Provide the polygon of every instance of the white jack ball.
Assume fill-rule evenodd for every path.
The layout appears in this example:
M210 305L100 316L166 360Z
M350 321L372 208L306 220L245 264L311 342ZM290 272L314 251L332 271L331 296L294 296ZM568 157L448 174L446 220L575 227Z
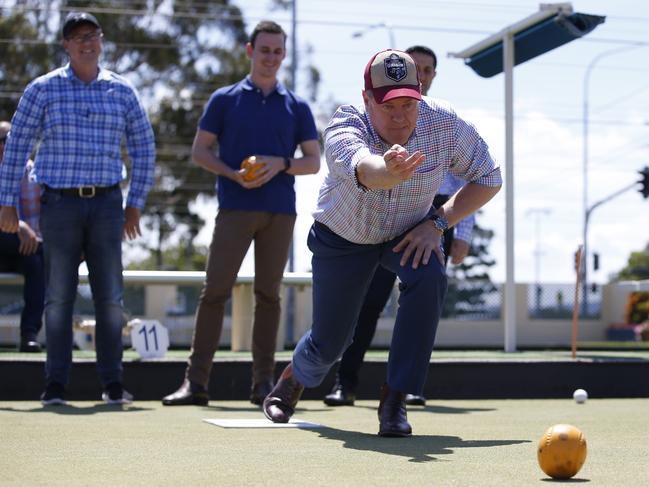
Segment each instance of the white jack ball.
M573 396L574 400L578 403L581 404L585 403L588 398L588 396L587 392L583 389L578 389L574 391Z

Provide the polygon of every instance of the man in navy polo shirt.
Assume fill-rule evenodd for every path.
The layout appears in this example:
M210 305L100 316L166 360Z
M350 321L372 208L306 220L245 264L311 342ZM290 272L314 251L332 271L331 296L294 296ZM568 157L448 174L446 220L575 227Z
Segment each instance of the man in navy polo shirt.
M241 264L251 243L255 240L255 308L252 343L253 359L253 374L250 401L259 405L273 387L274 357L280 313L280 287L296 217L294 176L317 173L320 165L320 153L315 123L307 103L285 88L277 79L277 73L286 54L286 35L280 25L270 21L262 21L254 29L245 51L251 61L250 75L238 83L216 90L208 102L199 124L192 151L194 161L208 171L218 175L217 190L219 205L206 271L206 278L196 315L192 349L183 383L177 391L163 398L163 405L204 405L208 403L207 387L213 359L221 333L225 302L229 298ZM261 168L252 180L244 179L244 171L240 169L242 160L253 155ZM293 158L298 145L303 153L301 158Z

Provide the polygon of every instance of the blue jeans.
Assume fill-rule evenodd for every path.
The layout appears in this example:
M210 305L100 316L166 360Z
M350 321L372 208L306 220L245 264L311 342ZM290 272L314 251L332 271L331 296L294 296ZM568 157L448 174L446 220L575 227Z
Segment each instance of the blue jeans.
M414 270L410 263L402 267L399 262L402 254L393 252L392 248L401 240L401 236L382 244L368 245L355 244L340 237L323 225L317 222L312 226L308 239L308 245L313 254L312 262L313 274L313 324L311 330L305 334L299 342L293 356L293 371L298 381L306 387L314 387L320 384L329 370L351 343L360 310L376 269L380 265L397 275L401 281L399 303L388 361L387 382L390 388L406 393L422 394L447 285L446 271L436 258Z
M89 198L63 195L46 190L42 197L40 225L43 236L47 288L45 303L45 323L47 346L47 357L45 369L46 381L67 384L72 360L72 326L73 310L78 284L78 270L82 254L87 264L94 304L96 321L95 334L97 369L103 385L122 380L122 337L123 317L122 298L123 292L121 248L124 219L121 189L117 189Z
M12 234L0 232L0 271L22 272L24 279L23 293L24 305L21 315L20 330L21 340L35 340L42 326L42 318L44 306L45 281L42 245L39 245L37 251L30 255L22 255L19 251L20 242L17 234Z

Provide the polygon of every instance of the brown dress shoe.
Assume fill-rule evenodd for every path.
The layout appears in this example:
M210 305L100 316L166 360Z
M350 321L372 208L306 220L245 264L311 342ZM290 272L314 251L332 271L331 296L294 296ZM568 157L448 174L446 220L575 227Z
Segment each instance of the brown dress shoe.
M331 406L353 406L355 401L355 393L348 388L337 382L334 386L332 390L329 394L325 396L324 401L325 404Z
M166 406L191 405L200 405L204 406L208 404L209 398L206 388L200 385L193 383L189 379L185 379L180 388L172 394L165 396L162 400L162 404Z
M289 364L282 373L277 383L270 393L263 401L263 410L266 417L275 423L288 423L295 410L295 408L304 388L293 376L292 364Z
M257 405L261 405L266 397L267 397L272 390L274 386L273 380L268 379L253 383L251 390L250 399L249 397L251 403Z
M388 385L384 384L381 390L381 397L378 412L380 425L379 436L388 437L406 437L412 435L412 429L407 419L405 400L405 393L390 389Z

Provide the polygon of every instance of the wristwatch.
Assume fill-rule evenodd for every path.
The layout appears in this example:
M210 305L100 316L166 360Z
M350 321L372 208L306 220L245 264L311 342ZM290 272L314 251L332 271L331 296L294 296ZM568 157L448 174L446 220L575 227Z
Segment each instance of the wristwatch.
M435 228L441 232L442 235L448 228L448 221L443 217L437 214L433 214L428 217L432 222Z
M285 157L284 160L284 167L283 171L287 171L291 168L292 164L292 162L290 158L289 157Z

